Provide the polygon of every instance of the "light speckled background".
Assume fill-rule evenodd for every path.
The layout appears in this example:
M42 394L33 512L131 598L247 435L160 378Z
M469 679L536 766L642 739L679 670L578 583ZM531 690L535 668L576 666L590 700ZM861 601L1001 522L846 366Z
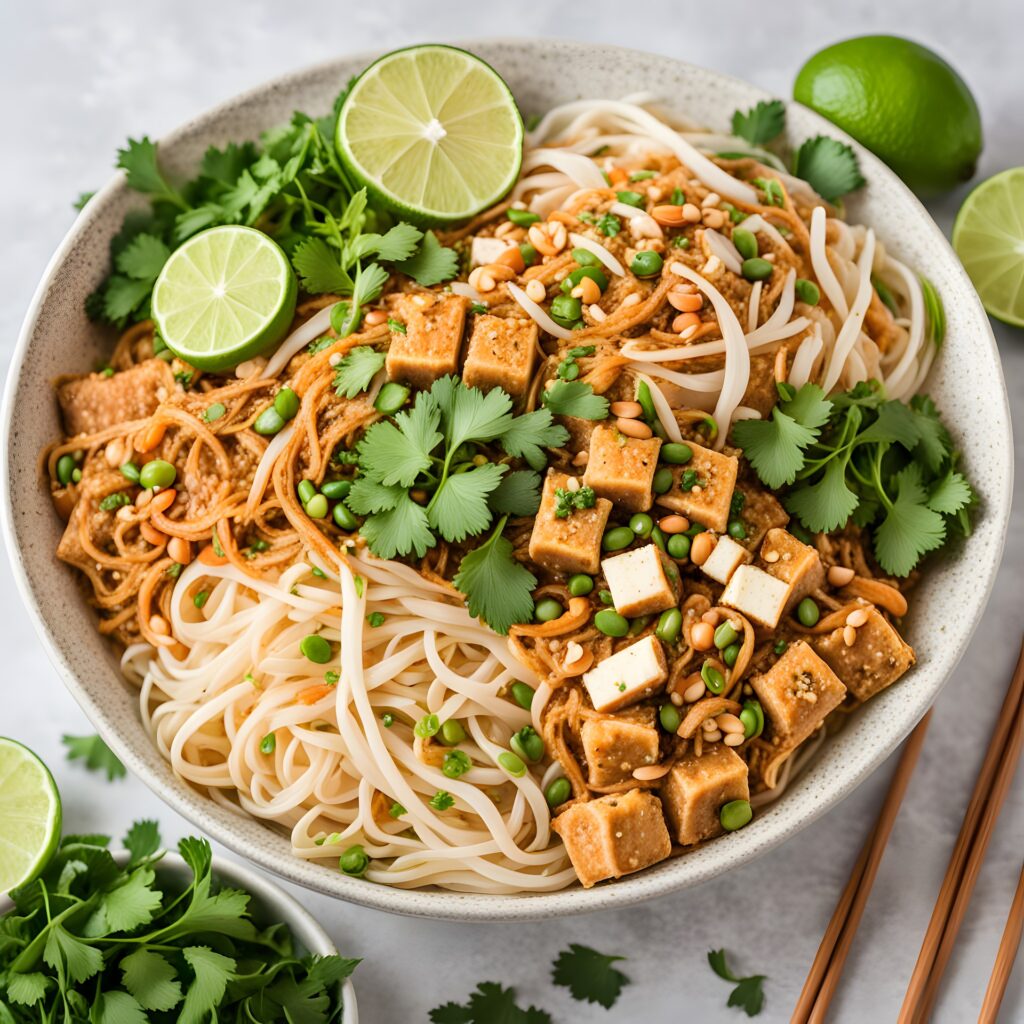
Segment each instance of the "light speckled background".
M984 0L966 14L958 2L891 0L884 5L851 0L841 17L809 5L781 31L781 12L760 0L719 0L711 14L651 0L644 21L603 0L576 5L433 3L309 3L287 7L254 2L82 3L39 1L0 10L0 90L6 110L0 193L5 238L0 253L0 348L5 366L36 280L71 220L69 202L78 192L106 181L114 149L128 133L160 135L198 111L274 75L342 52L418 41L502 34L574 37L656 50L736 74L785 95L804 55L837 38L863 31L900 31L935 46L959 67L981 103L988 141L981 174L1024 163L1024 112L1020 107L1019 62L1024 30L1009 0ZM394 918L300 894L348 953L367 957L357 980L363 1019L373 1024L423 1022L430 1007L465 994L480 979L502 980L564 1022L647 1020L653 1024L744 1019L723 1006L729 988L709 975L703 953L721 944L733 951L741 968L769 974L767 1021L786 1021L837 895L880 800L891 764L824 819L772 854L712 884L627 911L537 924L470 926ZM1002 569L986 619L938 706L934 724L851 956L834 1020L894 1019L998 702L995 688L1008 674L1024 616L1020 608L1023 548L1019 502ZM186 826L134 779L110 787L60 762L59 734L90 728L39 649L7 575L0 577L0 645L8 662L0 730L33 746L55 767L70 829L119 831L137 816L159 816L170 839ZM956 1023L976 1016L1024 849L1024 801L1017 792L1003 815L951 968L936 1019ZM571 940L630 955L633 1001L611 1011L580 1007L547 983L548 963ZM1024 333L996 325L1012 407L1024 394ZM1001 1021L1024 1020L1024 968L1012 982ZM962 197L956 194L931 208L946 229Z

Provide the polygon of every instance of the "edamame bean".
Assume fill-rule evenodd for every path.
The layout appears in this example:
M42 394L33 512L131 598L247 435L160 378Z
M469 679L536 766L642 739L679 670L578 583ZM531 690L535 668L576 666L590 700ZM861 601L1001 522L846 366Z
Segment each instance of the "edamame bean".
M59 459L57 463L56 470L57 478L60 484L66 486L72 482L73 473L76 467L75 460L71 454L64 454Z
M147 463L140 469L139 482L141 486L147 489L154 488L165 488L171 486L175 481L177 473L175 467L169 462L157 458Z
M564 612L564 608L559 601L553 598L545 598L535 604L534 615L535 619L539 622L549 622L561 617Z
M722 658L727 667L731 668L736 664L741 647L739 643L733 643L726 647L722 652Z
M629 546L635 540L635 535L629 527L618 527L610 530L605 533L602 539L602 549L605 551L619 551Z
M772 263L760 257L745 259L741 266L741 270L743 277L750 281L764 280L771 276L773 269Z
M817 305L820 300L820 290L814 282L804 279L797 279L795 283L795 292L797 297L802 301L809 305Z
M725 690L725 679L721 672L709 661L705 661L700 672L701 677L709 691L715 695L719 695Z
M680 610L676 608L670 608L661 613L654 634L661 640L668 643L673 643L677 641L681 633L682 627L682 616Z
M748 700L744 704L739 716L741 722L744 726L744 739L755 738L761 735L765 723L763 709L758 700Z
M670 442L661 446L660 457L661 461L673 465L683 465L687 463L692 459L693 453L691 448L687 445L683 443Z
M736 228L733 232L732 237L732 241L741 256L745 259L751 259L757 257L759 250L756 236L749 230L741 228Z
M672 703L668 703L661 706L659 713L659 720L662 727L667 732L671 734L676 733L682 722L682 716L679 710Z
M350 491L352 486L351 480L333 480L324 482L321 486L321 492L329 499L336 500L346 498Z
M617 638L626 636L629 631L629 623L627 619L611 608L597 612L594 619L594 625L603 634Z
M540 761L544 754L544 742L534 729L530 726L525 726L511 737L510 744L513 750L526 762L533 763Z
M330 660L332 652L331 644L319 634L312 634L303 638L299 646L300 652L309 660L317 664L325 664Z
M327 499L321 494L316 494L305 504L304 509L309 517L315 519L321 519L327 516L329 509Z
M139 483L140 479L140 468L134 463L130 461L120 466L120 472L126 479L133 483Z
M443 742L449 746L455 746L465 740L467 735L464 728L458 720L454 719L448 719L441 725L440 732Z
M391 380L382 386L374 403L375 409L383 415L390 415L400 410L410 395L410 388Z
M799 621L806 627L812 627L816 625L820 617L820 611L818 606L812 598L807 597L800 601L797 607L797 616Z
M728 535L737 540L742 540L747 538L747 532L745 526L741 520L733 520L728 523Z
M691 543L691 539L684 534L674 534L668 538L667 545L667 552L673 558L681 560L688 558L690 551Z
M304 479L299 482L297 488L297 492L300 500L304 505L310 501L317 493L315 484L310 480Z
M336 525L342 530L351 531L357 529L359 524L358 520L343 502L338 502L333 508L332 513L332 517Z
M728 832L735 831L742 828L752 820L753 812L751 805L748 800L734 800L722 806L719 816L722 827Z
M526 766L520 757L510 751L505 751L498 755L497 759L499 766L511 775L515 777L523 777L526 773Z
M630 518L629 523L629 527L638 537L645 538L649 537L654 526L653 520L651 516L645 513L637 513Z
M506 213L507 219L517 226L522 227L528 227L533 224L538 222L542 219L539 214L530 211L513 208L509 208Z
M571 785L565 777L561 776L551 781L545 790L545 798L549 806L553 808L558 806L567 801L570 797L572 792Z
M649 250L642 250L637 252L630 264L631 271L638 277L644 278L655 276L661 272L663 265L663 260L659 253Z
M339 868L345 874L358 877L364 875L369 866L370 859L362 845L353 845L344 851L339 859Z
M290 388L284 387L277 394L274 399L273 406L275 410L285 422L294 418L298 412L300 407L300 400L294 391Z
M726 648L733 644L738 638L738 633L729 621L725 619L716 629L714 635L714 642L716 647L720 649Z
M568 590L572 596L584 596L588 595L593 591L594 585L594 580L590 576L583 574L575 574L568 581Z
M652 489L654 493L659 495L665 493L671 489L673 482L673 477L672 472L666 465L657 469L652 480Z
M271 405L261 412L253 424L253 428L256 433L265 436L270 436L279 433L286 423L275 408Z
M524 682L519 681L515 681L511 686L509 691L514 701L526 710L530 710L535 693L534 689Z

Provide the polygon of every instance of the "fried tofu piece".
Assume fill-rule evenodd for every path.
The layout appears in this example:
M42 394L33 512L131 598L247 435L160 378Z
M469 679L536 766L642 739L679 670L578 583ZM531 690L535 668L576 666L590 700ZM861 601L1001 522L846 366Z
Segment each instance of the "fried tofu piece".
M667 662L660 641L651 634L599 662L583 676L583 682L595 709L601 712L610 712L653 695L665 682L668 676Z
M660 792L664 811L674 840L682 845L693 845L723 832L719 817L721 807L732 800L749 800L748 765L733 749L722 744L711 744L698 758L691 751L678 760L662 781Z
M500 317L488 315L477 315L474 320L466 357L463 364L463 380L465 384L487 390L495 386L500 387L514 397L521 397L529 386L536 356L538 336L538 327L531 319L519 317Z
M866 701L899 679L915 662L914 650L888 621L873 607L867 611L867 622L856 629L856 640L851 646L846 646L843 627L815 640L814 645L818 653L858 700Z
M786 601L785 610L789 610L804 597L824 585L825 573L817 550L801 542L786 530L774 528L768 531L760 551L761 563L766 572L787 585L789 591Z
M756 410L764 418L768 417L772 409L780 401L774 371L776 356L775 350L764 354L755 354L750 357L750 367L747 387L740 402L745 407Z
M642 440L628 437L609 424L603 423L594 427L590 438L589 458L583 481L600 495L609 499L626 510L634 512L645 511L652 506L652 483L657 464L661 441L658 437Z
M691 442L686 442L694 455L686 465L672 467L673 483L671 488L657 499L658 503L699 523L722 534L728 526L730 507L740 462L736 456L725 455ZM685 490L683 484L689 485Z
M612 794L586 802L573 804L552 821L552 828L562 839L572 864L583 886L588 888L605 879L616 878L641 870L668 857L671 851L671 842L665 822L661 804L656 796L640 788L621 794Z
M756 566L743 564L735 569L721 596L721 603L739 611L758 624L773 630L777 625L787 601L789 592L786 584Z
M581 730L582 745L589 771L588 778L590 786L603 787L627 781L632 778L634 768L657 763L659 754L659 740L658 731L653 725L617 717L586 719Z
M703 573L723 585L727 584L738 567L750 559L750 553L741 545L727 535L722 535L718 539L712 552L700 567Z
M470 301L464 296L427 292L398 295L393 304L393 316L405 325L405 333L392 330L386 360L388 378L426 389L439 377L457 372L467 309Z
M674 563L663 555L654 543L601 560L601 565L616 611L625 616L632 617L657 613L674 606L679 599L680 586L679 575Z
M529 558L546 568L571 574L580 573L594 574L599 570L601 542L612 506L612 502L599 497L591 509L574 509L567 517L561 518L556 515L558 489L568 489L569 475L549 469L545 479L540 506L535 518L529 546Z
M162 401L173 393L175 386L174 375L168 363L154 357L110 376L96 373L64 381L57 386L58 401L63 415L66 432L69 436L95 433L116 423L143 419L153 414Z
M773 742L782 747L796 747L814 732L829 713L842 702L846 694L846 687L832 669L818 656L807 642L800 641L790 645L785 654L765 673L752 677L750 682L771 724Z
M738 516L745 528L747 535L741 542L748 550L755 551L759 548L769 529L786 527L790 520L790 516L772 493L755 486L745 486L741 484L737 486L743 495L743 504Z

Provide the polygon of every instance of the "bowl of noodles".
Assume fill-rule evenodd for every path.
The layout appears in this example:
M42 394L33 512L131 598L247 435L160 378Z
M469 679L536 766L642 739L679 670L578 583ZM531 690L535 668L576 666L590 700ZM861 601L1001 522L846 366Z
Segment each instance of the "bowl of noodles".
M140 199L119 176L90 202L50 263L28 312L5 395L4 526L16 578L47 650L74 696L120 758L169 804L212 836L271 872L335 897L394 912L452 919L521 919L618 906L683 888L728 871L789 838L853 790L911 731L953 670L983 610L999 561L1009 511L1012 455L1006 396L990 326L963 271L924 208L887 168L811 112L791 104L782 137L768 145L731 136L731 115L767 99L745 83L664 57L565 42L501 41L467 46L503 77L527 121L522 167L511 193L472 221L409 233L430 257L450 250L448 273L430 276L408 251L395 258L363 305L302 275L295 317L278 345L227 370L195 370L166 346L138 302L115 329L88 318L88 297L109 286L111 241L139 216ZM271 82L192 121L159 143L160 170L170 182L193 179L207 150L327 113L343 85L379 55L351 56ZM850 156L866 184L840 201L787 171L776 153L825 136ZM309 241L285 236L287 217L254 219L291 254ZM395 217L364 226L385 239ZM281 132L261 137L266 158Z

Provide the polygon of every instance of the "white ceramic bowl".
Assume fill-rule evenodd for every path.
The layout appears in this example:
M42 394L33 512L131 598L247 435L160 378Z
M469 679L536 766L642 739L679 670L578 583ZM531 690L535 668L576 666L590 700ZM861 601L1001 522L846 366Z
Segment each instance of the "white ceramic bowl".
M218 881L229 887L246 891L252 896L250 910L257 925L264 928L279 921L287 925L300 948L297 952L325 956L337 954L339 950L321 926L300 903L261 873L239 863L224 859L214 859L213 873ZM158 878L162 875L186 884L192 875L189 867L178 853L167 851L156 867ZM358 1024L358 1012L355 993L351 979L347 979L342 986L343 1011L340 1024ZM5 914L12 906L10 899L0 894L0 915ZM113 854L118 863L124 863L128 855L125 851Z
M26 319L6 388L3 522L16 578L47 650L72 693L121 759L168 803L206 832L263 867L301 884L357 903L400 913L452 919L510 919L537 918L619 906L680 889L731 869L791 837L854 789L903 739L928 708L959 660L985 605L1001 554L1011 498L1012 446L1006 395L991 329L973 288L942 234L913 195L879 160L855 145L868 184L849 204L850 218L873 224L885 245L932 281L945 302L949 332L928 387L951 425L967 471L982 497L975 533L963 547L934 559L914 597L908 632L920 660L913 672L857 713L806 775L746 829L610 885L523 897L472 895L391 889L346 877L335 870L291 857L287 837L263 823L220 808L177 779L146 736L136 710L136 692L121 680L115 651L101 640L71 573L53 555L61 530L38 466L39 450L61 432L50 381L60 373L89 370L110 346L110 336L86 320L82 301L107 272L109 242L127 209L140 203L118 175L89 203L48 266ZM504 75L527 115L578 97L617 97L646 88L663 98L666 105L716 130L726 130L732 111L766 97L761 90L726 76L663 57L609 47L546 41L501 40L466 43ZM326 111L340 87L378 54L363 54L334 61L268 83L191 121L161 141L161 161L171 174L193 173L206 146L250 138L299 110ZM790 142L823 133L846 140L844 134L802 106L789 104Z

